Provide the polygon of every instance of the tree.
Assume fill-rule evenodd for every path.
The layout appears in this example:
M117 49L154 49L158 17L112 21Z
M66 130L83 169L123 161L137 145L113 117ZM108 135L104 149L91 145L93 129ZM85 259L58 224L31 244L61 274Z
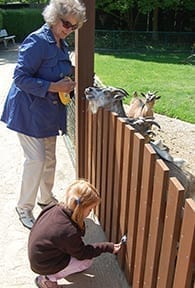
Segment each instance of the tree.
M125 23L128 30L133 30L135 26L135 20L137 16L137 11L134 17L133 12L133 8L135 5L136 0L119 0L113 1L115 0L96 0L96 8L97 8L103 11L112 16L113 16L113 18Z
M140 14L146 15L147 21L146 26L146 30L149 31L150 23L150 18L152 18L152 31L158 31L158 24L159 10L170 10L175 11L175 17L172 22L176 22L177 14L186 11L195 11L195 0L96 0L96 8L98 8L112 16L116 19L122 19L126 26L129 30L134 30L136 26L137 21Z
M144 14L148 14L152 13L152 30L153 32L158 31L158 25L159 9L176 9L180 4L181 0L166 0L162 1L158 0L138 0L138 9ZM187 0L189 1L191 0Z

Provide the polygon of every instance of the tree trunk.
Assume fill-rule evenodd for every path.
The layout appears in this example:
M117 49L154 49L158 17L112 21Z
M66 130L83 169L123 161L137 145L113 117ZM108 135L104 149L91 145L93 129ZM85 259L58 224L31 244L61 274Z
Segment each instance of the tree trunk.
M153 39L154 41L158 41L158 19L159 9L157 6L153 11L152 27L153 29L152 28L153 34Z

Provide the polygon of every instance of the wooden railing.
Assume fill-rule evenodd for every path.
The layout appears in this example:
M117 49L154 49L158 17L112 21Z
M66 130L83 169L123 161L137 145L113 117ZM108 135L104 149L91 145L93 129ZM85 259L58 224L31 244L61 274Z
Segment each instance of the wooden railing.
M108 240L118 242L123 234L127 233L127 244L118 255L118 261L127 278L129 285L135 288L191 288L193 284L193 268L195 261L195 202L191 199L185 200L185 190L176 178L169 176L169 170L163 160L159 159L150 144L144 144L144 138L115 114L101 109L95 116L87 112L87 155L84 167L88 167L83 173L90 182L95 185L101 195L101 204L97 213Z

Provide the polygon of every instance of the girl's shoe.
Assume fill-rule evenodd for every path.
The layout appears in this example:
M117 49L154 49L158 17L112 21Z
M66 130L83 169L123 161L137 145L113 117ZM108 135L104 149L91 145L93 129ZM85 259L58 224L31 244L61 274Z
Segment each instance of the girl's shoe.
M43 276L41 275L37 277L36 276L35 283L38 286L36 287L43 288L57 288L61 287L56 283L58 282L53 282L48 279L47 280L47 276Z

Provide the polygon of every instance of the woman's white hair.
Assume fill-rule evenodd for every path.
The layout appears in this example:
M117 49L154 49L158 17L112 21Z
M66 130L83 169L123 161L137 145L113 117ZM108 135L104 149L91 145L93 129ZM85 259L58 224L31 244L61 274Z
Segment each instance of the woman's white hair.
M78 28L80 28L86 20L86 8L83 2L82 2L78 0L50 0L50 2L44 9L42 14L46 23L51 27L52 25L56 24L57 20L60 18L64 19L68 16L74 16L76 19L78 24Z

